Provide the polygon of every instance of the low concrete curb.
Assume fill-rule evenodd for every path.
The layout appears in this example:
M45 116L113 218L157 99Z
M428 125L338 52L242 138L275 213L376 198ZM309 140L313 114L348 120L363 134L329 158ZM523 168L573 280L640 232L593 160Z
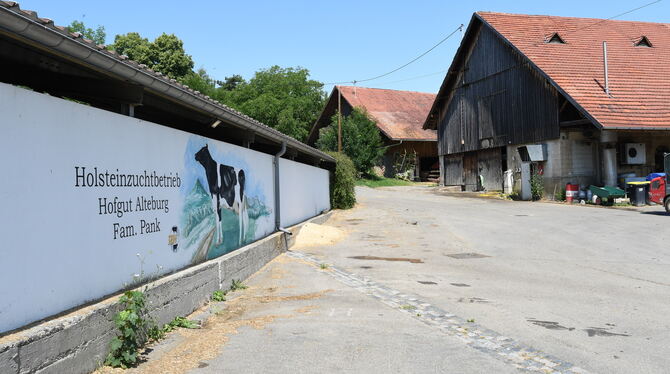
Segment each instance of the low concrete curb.
M117 302L120 295L116 295L93 305L87 306L65 315L45 322L33 327L0 338L0 374L88 373L94 370L104 361L109 349L109 343L116 333L113 318L122 308ZM280 233L276 233L228 254L164 277L140 288L144 290L152 317L160 324L166 323L178 316L188 315L206 303L215 290L228 289L233 279L245 280L278 255L286 251L294 244L295 236L306 222L323 224L333 212L329 212L288 228L294 235L290 236Z

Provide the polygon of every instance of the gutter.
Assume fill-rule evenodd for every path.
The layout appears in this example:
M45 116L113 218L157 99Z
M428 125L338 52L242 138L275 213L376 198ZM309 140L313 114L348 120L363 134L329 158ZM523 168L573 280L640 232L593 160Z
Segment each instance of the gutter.
M159 73L106 49L82 38L80 34L72 34L67 31L57 28L51 20L37 17L37 12L21 11L17 3L0 1L0 32L5 31L11 38L15 34L35 42L37 47L53 53L54 51L71 61L81 64L83 62L94 69L120 79L137 84L164 97L233 124L293 148L322 161L335 162L333 158L328 155L228 107L205 95Z
M279 161L286 151L286 143L282 142L281 146L281 150L275 155L273 160L274 178L274 188L275 222L275 231L288 232L281 227L280 200L280 190L279 167Z

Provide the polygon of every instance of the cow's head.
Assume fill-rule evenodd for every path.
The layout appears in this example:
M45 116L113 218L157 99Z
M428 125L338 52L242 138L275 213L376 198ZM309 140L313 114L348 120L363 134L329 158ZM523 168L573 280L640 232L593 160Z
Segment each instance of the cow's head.
M208 146L206 143L205 146L201 148L198 152L195 153L195 160L201 163L201 164L205 164L204 163L212 160L211 154L209 153Z

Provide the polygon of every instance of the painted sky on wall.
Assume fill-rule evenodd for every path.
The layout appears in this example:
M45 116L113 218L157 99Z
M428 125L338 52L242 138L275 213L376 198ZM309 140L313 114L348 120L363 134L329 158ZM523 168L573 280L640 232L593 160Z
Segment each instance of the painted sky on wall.
M57 24L66 25L73 20L82 20L90 27L105 26L110 44L114 35L135 31L151 39L164 32L177 34L184 41L187 52L193 56L197 68L204 67L217 80L237 73L249 79L258 70L272 65L305 67L311 71L313 78L325 83L358 80L385 73L411 60L438 42L461 24L468 24L474 11L486 11L600 18L607 18L641 6L652 1L563 0L551 2L531 0L505 1L454 1L436 0L411 2L405 1L362 1L346 0L335 2L304 0L270 1L200 1L188 3L181 1L128 1L102 2L75 0L65 2L46 0L25 0L20 2L22 8L38 11L39 16L53 19ZM417 62L393 75L360 84L369 87L436 92L457 48L460 35L456 35ZM670 1L662 1L617 19L670 23Z

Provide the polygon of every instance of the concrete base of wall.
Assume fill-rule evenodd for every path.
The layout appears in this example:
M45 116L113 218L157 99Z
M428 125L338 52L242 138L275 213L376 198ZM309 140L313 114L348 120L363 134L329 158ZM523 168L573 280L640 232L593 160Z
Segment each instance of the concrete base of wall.
M109 350L109 343L116 334L113 318L123 308L117 302L120 294L38 325L0 338L0 374L53 373L89 373L101 365ZM276 233L228 254L159 279L139 289L145 292L151 316L160 324L167 323L176 317L188 315L206 303L215 290L228 289L233 279L245 280L267 263L293 245L295 236L305 222L321 224L331 216L330 211L288 229L295 235Z

